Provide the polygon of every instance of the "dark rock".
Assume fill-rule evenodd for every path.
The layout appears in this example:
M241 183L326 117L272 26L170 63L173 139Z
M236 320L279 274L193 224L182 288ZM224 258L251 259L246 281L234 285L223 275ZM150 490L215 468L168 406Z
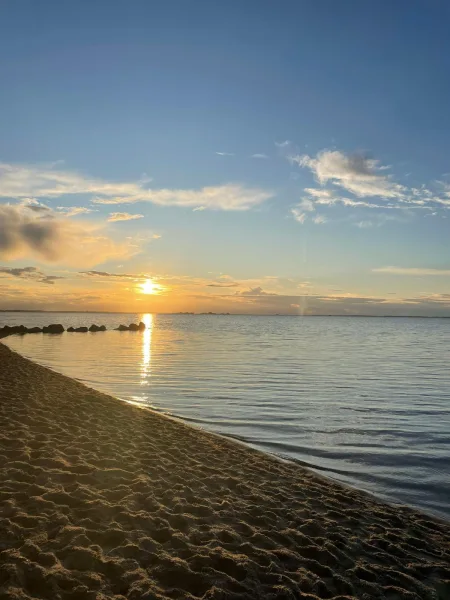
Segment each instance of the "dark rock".
M136 324L132 323L131 325L130 323L129 330L132 331L137 331L139 330L139 326Z
M71 328L70 326L67 330L67 332L75 332L75 328L71 326Z
M14 326L9 326L7 325L0 329L0 337L4 337L15 334L22 334L27 333L27 329L24 325Z
M63 326L60 324L52 324L48 326L43 328L43 333L58 334L62 333L65 331Z
M146 329L146 327L145 323L141 321L142 322L140 322L138 327L139 331L142 331Z
M115 329L118 331L129 331L129 328L127 326L123 325L119 325L119 327Z
M99 331L106 331L106 327L107 326L103 325L99 327Z
M27 328L27 333L31 334L36 333L42 333L42 328L37 327Z
M88 328L86 327L79 327L74 329L75 332L80 332L84 333L88 332Z
M89 327L89 331L92 332L96 332L100 331L100 327L94 324L93 324Z

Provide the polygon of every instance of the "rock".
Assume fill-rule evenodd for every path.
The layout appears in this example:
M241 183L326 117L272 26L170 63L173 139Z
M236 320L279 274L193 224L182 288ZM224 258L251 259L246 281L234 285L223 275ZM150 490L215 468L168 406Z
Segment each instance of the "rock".
M136 324L132 323L131 325L130 323L129 330L132 331L137 331L139 330L139 326Z
M52 324L48 326L43 328L43 333L55 334L59 334L64 332L65 331L64 327L60 324Z
M99 331L106 331L106 329L107 329L105 325L103 325L99 327Z
M74 329L75 332L81 332L83 333L88 332L88 328L86 327L79 327Z
M142 322L140 322L138 327L139 331L142 331L146 329L146 327L145 323L141 321Z
M37 327L27 328L27 333L31 334L36 333L42 333L42 328Z
M27 328L23 325L13 326L9 326L7 325L0 329L0 337L4 337L15 334L23 334L28 332Z
M67 330L67 332L75 332L75 328L71 326L71 328L70 326Z
M129 331L129 328L127 326L123 325L119 325L119 327L115 329L118 331Z
M92 332L96 332L100 331L100 327L94 324L93 324L89 327L89 331Z

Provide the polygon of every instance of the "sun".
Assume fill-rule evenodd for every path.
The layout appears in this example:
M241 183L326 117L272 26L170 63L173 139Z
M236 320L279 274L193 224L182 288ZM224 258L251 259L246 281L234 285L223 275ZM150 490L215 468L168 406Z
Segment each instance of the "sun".
M160 288L161 287L154 283L151 279L147 279L141 286L142 293L147 294L157 294Z

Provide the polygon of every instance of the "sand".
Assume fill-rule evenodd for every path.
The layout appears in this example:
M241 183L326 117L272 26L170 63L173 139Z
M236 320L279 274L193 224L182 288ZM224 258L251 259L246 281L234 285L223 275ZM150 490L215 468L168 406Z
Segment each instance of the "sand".
M0 600L41 598L72 600L186 598L224 599L262 598L285 599L302 598L419 599L442 600L450 598L450 525L411 510L382 504L365 493L347 488L304 469L150 411L121 402L27 360L0 344Z

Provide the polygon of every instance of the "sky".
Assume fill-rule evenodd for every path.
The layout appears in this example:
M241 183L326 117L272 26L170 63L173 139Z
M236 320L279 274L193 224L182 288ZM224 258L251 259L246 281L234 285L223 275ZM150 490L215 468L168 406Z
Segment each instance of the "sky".
M351 0L230 0L221 3L208 0L80 0L76 2L7 0L0 4L0 309L80 310L138 312L219 312L265 314L326 314L450 316L450 78L450 5L444 0L380 0L376 3Z

